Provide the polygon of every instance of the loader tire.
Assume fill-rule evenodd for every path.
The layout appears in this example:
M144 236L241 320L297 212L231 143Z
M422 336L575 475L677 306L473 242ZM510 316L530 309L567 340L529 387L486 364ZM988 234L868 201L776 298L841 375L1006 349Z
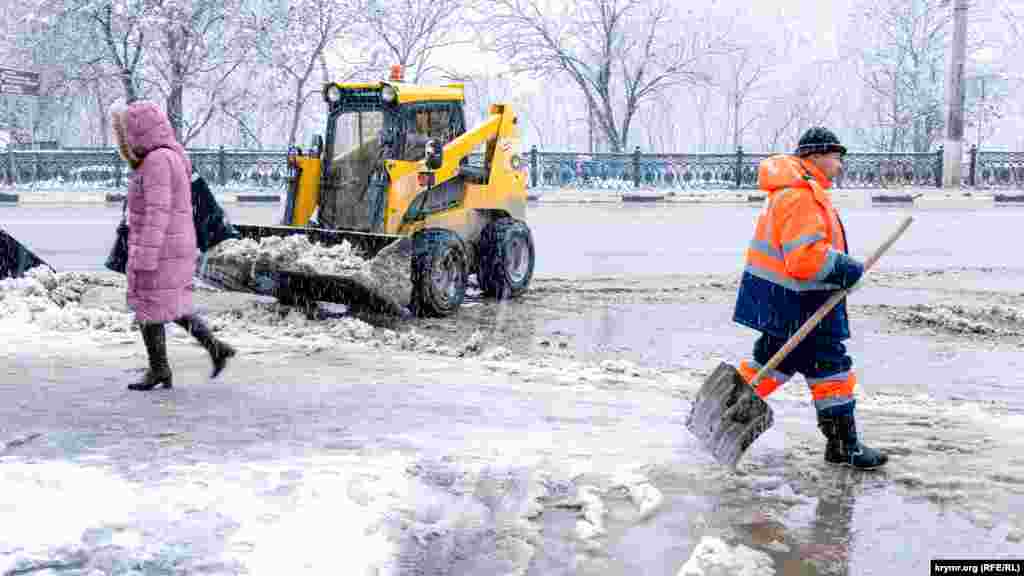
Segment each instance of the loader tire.
M535 259L535 251L531 231L525 222L508 217L503 217L489 223L482 231L479 246L479 267L477 275L479 285L483 295L501 300L517 297L526 291L532 278Z
M417 233L413 239L413 265L412 275L413 291L412 296L413 312L418 316L444 317L452 314L458 310L464 299L468 274L466 252L463 244L457 234L445 229L428 229Z

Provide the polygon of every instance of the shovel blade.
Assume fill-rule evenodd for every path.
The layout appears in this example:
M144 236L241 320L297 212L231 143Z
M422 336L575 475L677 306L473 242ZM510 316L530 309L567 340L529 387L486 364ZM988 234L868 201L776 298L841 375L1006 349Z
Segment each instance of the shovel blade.
M772 426L774 420L771 408L754 390L734 367L723 361L705 381L698 393L686 422L686 426L702 445L720 464L734 468L749 446L765 431Z
M50 266L15 239L4 231L0 229L0 279L21 277L29 270L38 266L46 266L53 270Z

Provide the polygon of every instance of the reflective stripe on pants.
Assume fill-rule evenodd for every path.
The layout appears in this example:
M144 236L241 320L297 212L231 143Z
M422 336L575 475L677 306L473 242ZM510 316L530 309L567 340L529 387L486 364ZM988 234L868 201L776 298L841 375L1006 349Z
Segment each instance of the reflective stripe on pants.
M768 371L755 388L758 395L765 398L791 379L797 373L803 375L810 389L815 408L819 411L844 405L853 402L856 383L856 376L852 367L852 360L846 353L845 345L837 341L824 341L804 340L773 370ZM740 362L739 372L747 382L751 382L758 372L786 342L764 333L754 344L753 359Z

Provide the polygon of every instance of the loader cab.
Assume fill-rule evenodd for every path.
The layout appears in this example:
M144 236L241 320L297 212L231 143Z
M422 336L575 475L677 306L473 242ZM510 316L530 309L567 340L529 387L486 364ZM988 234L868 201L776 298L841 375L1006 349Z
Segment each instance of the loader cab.
M320 226L383 233L385 205L393 174L411 173L415 164L424 158L424 146L427 140L434 140L444 145L466 132L462 101L462 89L453 87L428 87L404 84L400 82L380 82L367 84L328 84L323 91L328 110L324 149L321 156L318 218Z
M391 160L415 162L423 159L425 140L434 139L444 144L449 142L465 132L465 120L461 101L447 101L443 100L382 105L376 108L348 106L343 105L332 108L329 113L326 134L327 144L324 159L324 169L328 168L330 163L347 156L353 151L364 147L375 153L380 160Z

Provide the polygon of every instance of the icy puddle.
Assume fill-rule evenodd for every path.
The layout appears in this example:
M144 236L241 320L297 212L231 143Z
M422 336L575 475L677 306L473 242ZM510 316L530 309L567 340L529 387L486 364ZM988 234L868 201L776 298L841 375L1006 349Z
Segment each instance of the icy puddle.
M601 504L601 533L581 540L579 527L584 510L548 509L542 518L543 542L529 575L660 575L670 576L871 575L927 573L930 559L945 557L1020 558L1024 551L1024 535L1013 510L1024 510L1024 496L1013 497L1002 511L982 521L953 504L932 501L892 481L892 474L873 474L816 464L808 466L817 473L813 483L785 478L792 473L762 459L755 474L725 477L700 464L693 467L669 466L647 473L662 498L656 512L644 518L629 495L620 490L603 490Z

